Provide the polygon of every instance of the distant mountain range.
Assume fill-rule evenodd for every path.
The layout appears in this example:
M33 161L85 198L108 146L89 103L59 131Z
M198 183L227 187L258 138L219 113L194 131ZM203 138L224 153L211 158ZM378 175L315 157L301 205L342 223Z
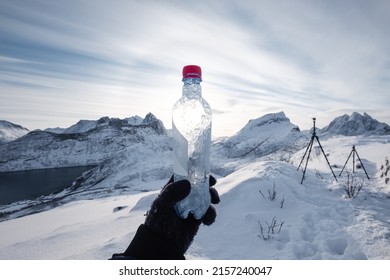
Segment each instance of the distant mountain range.
M81 120L68 128L49 128L45 129L45 131L50 132L61 134L82 133L95 129L100 126L109 125L109 124L114 122L121 123L124 125L131 125L135 126L140 125L143 123L144 119L139 116L135 116L121 120L116 118L103 117L98 120ZM145 121L148 122L148 120Z
M157 136L167 137L167 132L162 122L156 118L153 114L149 113L144 119L137 117L123 120L119 119L104 117L95 121L81 121L67 129L61 130L56 129L56 132L36 130L28 133L20 127L15 125L7 126L7 134L10 131L17 132L24 136L0 145L0 172L74 166L97 165L111 157L113 153L126 148L136 143L149 141L151 137Z
M362 115L355 112L350 116L346 114L338 117L333 120L330 124L319 131L319 133L325 136L330 137L338 135L350 136L367 135L390 135L390 126L385 123L382 123L374 119L366 113Z
M104 117L97 120L82 120L68 128L63 128L29 131L21 126L5 121L0 121L0 172L74 166L98 165L112 159L113 155L140 144L163 147L160 151L172 151L170 137L162 122L150 113L143 118L136 116L124 119ZM289 154L306 145L307 137L296 125L292 124L282 111L252 120L233 136L217 142L213 144L212 153L214 157L234 160L250 157L261 157L278 152L281 158L288 159ZM354 113L350 116L344 115L336 118L327 126L322 129L318 129L318 134L327 137L331 137L339 135L351 136L360 135L390 135L390 126L380 122L365 114Z

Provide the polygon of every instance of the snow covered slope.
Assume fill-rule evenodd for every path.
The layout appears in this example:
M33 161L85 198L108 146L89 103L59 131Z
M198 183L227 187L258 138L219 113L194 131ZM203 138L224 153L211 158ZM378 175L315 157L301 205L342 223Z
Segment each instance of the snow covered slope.
M213 227L203 228L189 252L194 257L217 259L345 259L390 258L390 245L384 240L374 245L375 249L366 250L362 244L366 245L364 238L356 237L356 233L352 229L357 222L354 201L344 200L340 190L328 182L318 181L312 173L304 185L299 185L299 175L294 166L280 162L259 162L246 167L219 181L222 202L218 209L218 219ZM274 190L276 195L274 201L269 198ZM381 251L375 251L381 247Z
M23 136L29 132L29 130L19 125L14 124L10 122L2 120L0 120L0 144L12 141L18 138Z
M364 181L364 187L356 199L346 199L343 187L347 175L340 176L337 183L327 170L317 172L314 164L309 163L307 177L302 186L300 182L301 172L296 170L296 165L280 161L259 161L244 165L226 177L219 178L216 187L221 197L221 203L216 207L218 215L215 223L209 227L203 225L187 253L187 259L390 259L390 187L380 177L380 165L385 162L385 155L390 155L390 140L388 136L360 137L340 137L324 141L324 145L334 152L332 163L339 165L344 162L349 151L350 144L355 143L362 159L366 163L372 178ZM149 192L146 185L142 191L91 200L74 201L47 211L7 221L1 222L0 259L107 259L115 252L121 252L127 247L139 224L143 222L145 213L161 187L165 184L165 180L149 181ZM363 180L364 176L360 168L355 176ZM268 233L268 225L272 225L275 220L274 232ZM275 189L275 199L271 201L269 197Z

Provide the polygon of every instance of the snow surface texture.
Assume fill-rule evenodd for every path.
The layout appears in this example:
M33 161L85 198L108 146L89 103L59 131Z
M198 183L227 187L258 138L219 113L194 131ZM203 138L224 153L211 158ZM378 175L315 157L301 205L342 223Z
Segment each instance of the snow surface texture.
M390 259L390 182L386 183L390 154L390 137L386 135L333 136L320 141L337 176L338 182L334 180L324 157L315 143L309 160L305 181L300 185L302 170L296 170L309 141L281 112L252 121L235 136L214 144L212 153L213 173L219 179L216 187L221 197L221 203L216 206L218 217L211 227L202 226L186 254L186 259ZM98 167L84 175L81 183L73 192L69 190L66 197L63 193L47 197L46 211L0 222L0 259L106 259L116 252L121 252L126 248L159 190L167 181L171 172L171 150L166 136L154 134L153 140L140 142L117 153ZM363 187L357 197L352 199L346 197L344 187L348 172L352 171L352 158L347 164L344 172L338 176L354 144L370 177L369 181L361 167L354 176L358 182L363 182ZM23 206L21 202L0 209L4 213ZM260 150L266 139L274 139L275 145L268 144L269 150ZM24 214L38 210L27 207ZM54 198L59 207L49 204Z

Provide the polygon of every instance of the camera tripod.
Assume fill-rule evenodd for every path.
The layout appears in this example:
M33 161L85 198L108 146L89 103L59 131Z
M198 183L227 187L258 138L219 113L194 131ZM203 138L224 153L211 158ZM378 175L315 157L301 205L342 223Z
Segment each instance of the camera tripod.
M355 148L355 144L352 148L352 150L347 159L339 175L340 177L342 173L352 154L353 160L353 173L355 173L355 155L356 155L368 179L370 179L364 166Z
M298 171L301 165L304 160L307 153L308 151L308 155L307 157L305 166L303 172L301 183L302 184L304 180L307 167L310 156L311 151L313 144L315 138L323 154L332 173L336 181L337 181L336 175L334 173L332 168L324 151L317 135L316 134L316 128L315 126L316 118L312 118L313 120L313 132L311 138L311 139L308 145L301 161L297 169Z

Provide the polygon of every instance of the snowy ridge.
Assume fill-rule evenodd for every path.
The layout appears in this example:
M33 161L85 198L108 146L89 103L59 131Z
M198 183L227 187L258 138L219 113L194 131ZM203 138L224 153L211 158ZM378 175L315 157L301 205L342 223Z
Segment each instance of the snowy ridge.
M19 125L14 124L10 122L2 120L0 120L0 144L12 141L18 138L23 136L29 132L29 130Z
M47 132L59 134L63 133L66 129L67 128L54 127L56 128L47 128L43 130L46 132Z
M108 124L109 120L109 118L108 117L104 117L97 121L85 120L81 120L76 124L64 130L62 133L66 134L77 133L83 133L96 128L98 124L102 125L103 124Z
M127 118L123 120L112 118L110 118L106 116L107 117L103 117L98 120L81 120L75 124L67 128L48 128L43 131L50 132L59 134L63 133L66 134L79 133L83 133L89 131L98 127L99 126L109 125L111 121L116 121L123 122L124 125L138 126L142 124L143 118L142 118L138 116L134 116Z
M141 125L141 124L143 120L144 119L137 115L135 116L134 116L127 118L126 119L128 123L128 124L133 125Z

